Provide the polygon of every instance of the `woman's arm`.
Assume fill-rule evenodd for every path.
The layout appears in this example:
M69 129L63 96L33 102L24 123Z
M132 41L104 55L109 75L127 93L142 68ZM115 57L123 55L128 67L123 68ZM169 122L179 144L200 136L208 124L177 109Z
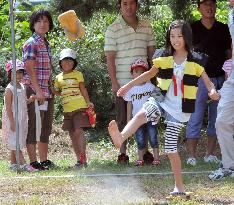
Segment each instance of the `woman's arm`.
M216 90L214 85L210 80L208 76L205 71L204 71L201 76L209 93L208 92L209 97L213 100L219 100L220 96Z
M35 101L35 94L31 94L33 95L29 95L31 96L27 99L26 100L27 104L29 104Z
M153 66L150 70L145 72L139 76L140 77L135 78L125 85L120 88L117 93L118 96L124 96L127 92L130 89L134 86L144 83L148 81L158 73L158 68L157 68Z
M30 80L32 83L36 91L36 99L38 99L42 104L45 100L45 97L42 91L38 81L36 73L34 69L36 64L36 61L34 60L27 60L25 64L26 70L29 76Z

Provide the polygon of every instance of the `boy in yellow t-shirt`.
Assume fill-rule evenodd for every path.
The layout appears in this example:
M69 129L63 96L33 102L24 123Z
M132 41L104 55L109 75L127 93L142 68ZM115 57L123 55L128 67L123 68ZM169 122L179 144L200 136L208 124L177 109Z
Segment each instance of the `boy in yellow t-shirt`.
M68 48L62 50L60 54L59 64L62 71L58 76L57 74L54 84L53 93L56 95L61 96L62 100L63 111L64 118L62 128L65 131L69 131L69 134L72 141L73 148L77 158L77 162L75 165L76 168L87 166L86 153L86 140L83 131L83 127L90 127L89 120L85 110L89 107L94 107L93 103L90 102L88 93L85 87L83 75L80 71L74 70L77 65L76 56L76 52L73 50Z

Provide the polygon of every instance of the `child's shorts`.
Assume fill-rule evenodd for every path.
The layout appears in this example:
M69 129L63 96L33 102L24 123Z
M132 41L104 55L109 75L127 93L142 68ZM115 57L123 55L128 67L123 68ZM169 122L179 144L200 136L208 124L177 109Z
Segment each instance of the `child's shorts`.
M62 129L65 131L75 131L77 129L91 127L91 126L89 122L88 116L85 111L87 110L85 109L79 109L72 112L69 112L63 113L64 118L63 121Z

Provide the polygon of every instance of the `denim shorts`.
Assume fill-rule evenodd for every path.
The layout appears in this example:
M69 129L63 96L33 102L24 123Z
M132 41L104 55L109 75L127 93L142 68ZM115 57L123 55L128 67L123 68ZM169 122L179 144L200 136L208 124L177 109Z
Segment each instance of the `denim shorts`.
M188 122L186 132L186 138L189 139L198 139L200 136L200 132L202 128L204 115L205 113L206 108L208 108L208 125L206 131L207 136L214 137L218 136L216 134L215 123L217 115L217 109L218 101L214 101L208 102L209 98L208 93L208 91L201 77L198 81L198 88L196 101L195 106L195 111L191 116ZM224 76L220 76L222 77L210 78L210 79L213 83L218 91L222 87L224 80Z
M152 124L151 122L146 122L148 123L144 124L136 131L135 136L138 148L140 150L144 149L146 147L147 139L148 139L152 148L158 148L158 144L157 135L158 134L157 130L157 126Z

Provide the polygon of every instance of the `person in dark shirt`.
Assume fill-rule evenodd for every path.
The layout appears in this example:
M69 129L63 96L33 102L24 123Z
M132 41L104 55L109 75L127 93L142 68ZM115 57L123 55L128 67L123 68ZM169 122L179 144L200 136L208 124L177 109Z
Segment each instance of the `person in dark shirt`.
M216 8L216 0L197 0L198 9L202 16L201 19L191 24L192 29L193 33L193 44L195 51L203 53L208 55L208 60L205 69L206 72L216 87L217 90L221 89L225 78L225 74L222 68L223 64L226 59L230 58L231 54L231 38L228 27L227 25L217 21L215 18ZM204 158L204 162L220 162L214 154L217 138L215 126L215 123L217 115L217 101L210 101L208 96L208 92L203 81L199 78L198 84L197 101L196 99L195 112L191 116L189 121L187 125L186 135L187 141L187 145L189 157L186 163L195 166L196 164L196 149L202 126L203 122L204 115L207 108L208 108L208 124L206 132L208 139L206 155Z

